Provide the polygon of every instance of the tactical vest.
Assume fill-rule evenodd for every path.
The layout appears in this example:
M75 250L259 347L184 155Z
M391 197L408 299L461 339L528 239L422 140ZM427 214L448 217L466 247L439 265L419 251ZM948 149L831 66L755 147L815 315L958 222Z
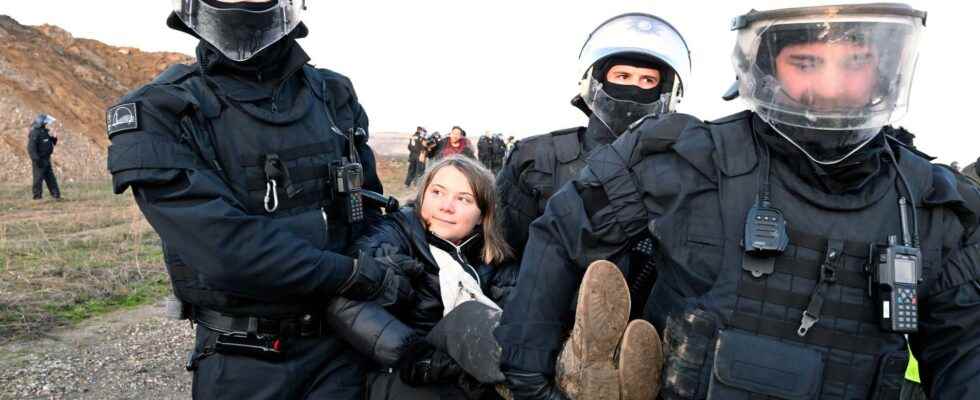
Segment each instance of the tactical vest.
M901 235L896 184L879 187L881 198L859 209L827 211L781 184L774 172L771 176L774 205L782 210L789 224L789 247L774 260L774 272L757 278L742 268L745 253L742 244L746 216L757 196L762 172L749 120L743 114L709 125L714 155L678 142L673 151L703 167L705 157L713 157L714 171L700 171L718 184L715 190L690 195L677 210L651 222L652 230L663 250L661 265L685 266L663 269L647 304L648 319L665 332L665 358L663 399L897 399L908 357L905 336L880 330L875 305L869 295L866 271L872 243L887 243L888 235ZM916 197L923 264L923 280L930 281L940 266L943 232L938 207L926 207L922 200L932 186L932 166L902 149L899 160ZM803 334L799 331L803 311L811 306L819 287L821 306L817 323ZM677 285L700 286L703 296L686 299L675 293Z
M578 134L585 128L571 128L550 133L544 136L548 140L534 147L534 162L532 167L522 173L521 180L534 191L538 202L538 215L543 214L548 199L565 183L577 177L580 171L585 165L585 155Z
M587 155L579 139L579 135L585 128L578 127L552 132L546 135L547 142L535 146L534 165L522 174L522 179L536 194L538 202L538 216L542 215L548 201L555 192L568 182L576 178L587 163ZM631 318L640 318L650 290L657 277L657 270L654 264L654 245L649 235L644 234L634 238L630 244L630 251L621 258L613 260L626 279L631 296ZM570 306L573 311L576 306L574 300Z
M333 163L348 155L347 138L341 134L351 127L353 120L337 121L331 95L326 82L314 68L305 65L297 74L302 74L304 83L298 92L291 108L278 113L265 110L250 104L234 102L221 95L220 89L200 75L196 66L178 65L165 72L154 83L179 85L192 95L190 111L181 116L181 140L186 143L210 166L214 168L234 193L241 206L247 213L287 219L298 237L308 240L322 250L345 253L351 241L352 229L336 215L332 203L333 192L328 184ZM289 299L287 303L273 304L259 303L234 293L212 287L164 243L164 256L176 296L186 303L235 315L281 316L308 313L320 299Z

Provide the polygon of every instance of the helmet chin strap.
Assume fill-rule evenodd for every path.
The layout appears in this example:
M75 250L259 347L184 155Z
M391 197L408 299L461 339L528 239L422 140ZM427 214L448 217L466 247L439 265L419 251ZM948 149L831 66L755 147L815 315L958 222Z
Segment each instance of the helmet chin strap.
M819 160L811 155L811 154L788 135L781 130L771 121L760 115L761 118L781 136L805 155L814 163L825 166L835 165L845 160L855 154L873 140L878 135L873 135L858 145L853 149L840 158L830 161L825 161Z

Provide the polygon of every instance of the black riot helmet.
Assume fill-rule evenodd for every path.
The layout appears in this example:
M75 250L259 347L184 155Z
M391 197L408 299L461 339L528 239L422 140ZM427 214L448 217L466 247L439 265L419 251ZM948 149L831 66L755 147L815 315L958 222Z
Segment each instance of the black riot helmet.
M580 51L579 58L580 87L581 93L573 100L573 104L584 106L616 135L621 134L634 122L647 115L657 115L673 112L689 82L691 66L690 53L685 40L673 26L659 17L642 13L628 13L611 18L600 25L592 32ZM655 90L648 89L653 95L628 90L618 90L605 81L605 74L615 63L656 69L660 72L661 80Z
M185 26L174 26L174 21L168 21L173 28L181 30L188 29L194 34L210 44L231 60L238 62L248 60L256 54L280 40L301 25L302 18L307 9L307 0L273 0L261 2L228 2L217 0L172 0L174 11L170 20L177 19Z
M827 165L839 163L857 152L878 135L882 127L901 118L907 110L911 85L917 54L918 40L925 24L926 14L903 4L877 3L871 4L806 7L751 12L734 20L733 27L738 33L733 59L738 79L738 93L762 119L815 163Z

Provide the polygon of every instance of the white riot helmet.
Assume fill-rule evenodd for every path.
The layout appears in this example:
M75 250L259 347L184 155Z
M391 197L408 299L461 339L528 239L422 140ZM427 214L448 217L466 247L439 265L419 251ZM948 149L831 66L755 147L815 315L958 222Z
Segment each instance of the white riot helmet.
M673 112L689 82L691 67L690 51L681 34L665 20L652 15L641 13L628 13L606 20L592 32L580 51L579 62L581 97L587 107L615 134L620 134L631 124L644 116L651 114L657 115ZM596 77L593 69L603 60L618 56L648 59L660 67L661 78L659 99L646 103L612 97L603 87L604 77Z
M231 60L239 62L247 60L292 32L300 23L307 8L306 0L277 0L259 3L242 2L232 3L223 3L217 0L172 0L174 13L184 24L202 39L209 43Z
M820 164L836 164L854 154L878 135L880 128L901 118L907 112L910 89L916 61L918 40L925 24L926 13L902 4L873 4L806 7L750 12L733 20L733 27L738 33L733 59L738 78L738 93L761 118L812 160Z

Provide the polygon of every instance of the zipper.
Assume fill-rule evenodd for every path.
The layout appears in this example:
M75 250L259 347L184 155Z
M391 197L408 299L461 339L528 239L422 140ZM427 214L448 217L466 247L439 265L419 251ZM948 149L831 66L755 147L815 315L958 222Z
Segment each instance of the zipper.
M471 238L457 246L447 241L451 245L454 247L457 261L466 268L469 268L479 287L483 287L482 286L479 275L475 269L466 261L461 252L461 248L465 246L468 242L476 238L476 236L472 236Z
M273 112L278 112L278 108L277 103L283 88L288 82L289 79L298 71L302 69L302 67L291 70L276 88L273 93L272 100L272 108L271 106Z
M329 242L330 237L329 236L329 228L328 217L323 207L321 207L321 214L323 219L324 225L324 233L325 237L324 244L325 246L328 240Z

